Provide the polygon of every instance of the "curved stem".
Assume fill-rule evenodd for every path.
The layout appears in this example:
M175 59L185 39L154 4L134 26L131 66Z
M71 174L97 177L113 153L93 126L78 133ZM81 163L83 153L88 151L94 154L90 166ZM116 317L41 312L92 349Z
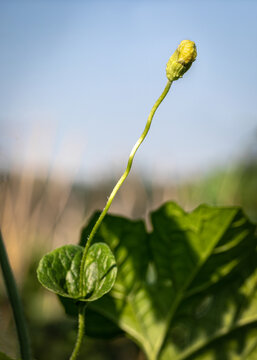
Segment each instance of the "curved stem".
M146 125L143 132L131 151L125 172L124 172L113 189L103 210L101 214L95 224L89 236L83 253L80 270L80 291L82 295L83 281L83 271L86 259L86 255L94 236L96 233L100 225L108 211L115 196L117 192L127 177L130 171L133 161L136 152L141 144L145 138L150 128L152 121L154 115L157 109L168 93L171 86L172 82L168 80L167 84L164 90L161 95L155 103L148 117Z
M75 360L77 357L82 343L85 329L85 312L86 304L82 303L79 304L78 323L78 329L77 338L73 351L71 355L70 360Z
M0 262L2 269L3 276L5 283L9 299L11 304L15 322L19 341L20 351L21 356L22 360L31 360L32 358L30 346L30 342L26 324L24 315L21 301L15 281L8 258L8 256L4 244L2 235L0 229Z

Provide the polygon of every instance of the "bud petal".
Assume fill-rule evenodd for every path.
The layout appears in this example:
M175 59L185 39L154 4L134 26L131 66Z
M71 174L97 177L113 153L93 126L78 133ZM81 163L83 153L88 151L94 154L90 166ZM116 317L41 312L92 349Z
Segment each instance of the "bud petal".
M192 64L195 60L197 55L196 46L194 42L189 40L183 40L178 47L167 63L166 72L167 77L171 82L178 79L182 77L186 71L190 68Z

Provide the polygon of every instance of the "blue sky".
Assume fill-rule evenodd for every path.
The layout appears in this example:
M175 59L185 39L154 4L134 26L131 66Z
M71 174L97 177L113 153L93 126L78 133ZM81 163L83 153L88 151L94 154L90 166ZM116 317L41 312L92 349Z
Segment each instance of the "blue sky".
M230 167L235 160L242 157L248 145L253 142L257 127L257 21L257 1L251 1L45 1L6 1L0 1L0 165L14 169L30 168L38 172L44 170L91 182L101 178L105 174L120 174L125 167L130 150L143 130L149 111L166 84L165 68L168 60L181 40L190 39L196 42L199 57L184 78L174 82L172 89L156 114L148 137L135 157L135 171L158 177L178 177L194 173L207 171L216 166Z

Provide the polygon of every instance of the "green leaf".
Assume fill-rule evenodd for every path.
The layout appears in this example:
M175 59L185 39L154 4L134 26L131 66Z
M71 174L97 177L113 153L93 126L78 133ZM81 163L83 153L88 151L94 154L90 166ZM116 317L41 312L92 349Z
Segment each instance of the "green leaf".
M191 296L181 302L173 321L170 327L160 357L161 360L171 359L180 360L202 360L257 359L257 293L256 289L257 279L257 273L255 269L254 273L246 264L242 269L218 284L196 295ZM255 255L255 262L254 266L256 267L257 258Z
M212 208L205 206L201 206L191 214L201 220L198 243L201 247L193 253L187 261L183 256L183 262L184 266L182 272L175 269L174 273L179 274L182 278L177 287L177 293L175 298L179 299L176 307L171 314L170 325L161 353L160 359L164 360L169 359L179 360L186 359L203 359L207 360L216 359L222 360L235 359L250 359L250 354L256 353L257 305L257 274L256 270L257 264L257 257L256 250L257 240L254 234L257 228L250 223L239 208ZM155 214L155 228L160 229L160 222L173 216L169 210L169 215ZM182 243L190 243L190 249L198 249L193 245L194 237L190 231ZM208 256L202 261L200 253L207 251L204 239L208 239ZM199 258L198 262L193 266L189 263L191 258ZM165 237L165 233L161 234L158 230L156 235ZM211 239L215 239L215 227L217 239L212 244ZM208 238L212 228L213 226L213 236ZM173 279L176 284L177 275ZM182 261L182 255L178 256Z
M108 245L101 243L97 243L90 247L87 253L83 274L83 284L82 293L81 295L79 286L80 282L80 268L83 251L83 247L75 245L66 245L55 250L45 255L40 261L37 271L38 279L43 286L59 295L83 301L92 301L101 297L105 294L110 291L115 281L117 270L115 259Z
M143 221L134 222L120 217L107 216L101 226L96 236L96 241L106 241L116 256L118 270L117 281L108 295L91 304L91 308L113 321L142 347L149 359L198 359L195 354L200 354L199 359L232 359L229 348L233 349L231 354L244 354L248 351L254 353L255 315L253 309L256 309L255 290L256 249L255 226L250 223L239 208L215 208L203 205L189 214L173 203L167 203L151 215L153 230L151 234L147 234ZM223 356L205 356L204 352L218 349L222 345L225 352ZM234 338L238 328L243 335L243 341L236 348ZM95 220L82 232L82 243Z

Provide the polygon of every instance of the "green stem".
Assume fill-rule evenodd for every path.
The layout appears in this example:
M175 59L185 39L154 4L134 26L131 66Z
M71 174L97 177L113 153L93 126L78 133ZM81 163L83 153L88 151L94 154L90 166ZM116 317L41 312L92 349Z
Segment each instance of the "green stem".
M150 113L145 127L143 132L131 151L125 172L124 172L113 189L103 210L101 214L95 224L89 236L83 253L80 270L80 291L82 295L83 283L83 271L86 259L87 252L89 248L94 236L108 211L115 196L117 192L127 177L130 171L133 161L136 152L141 144L145 138L150 128L152 121L154 115L157 109L168 93L171 86L172 82L168 80L167 84L164 90L161 95L155 103Z
M4 244L3 238L0 229L0 262L2 269L3 276L5 283L9 299L11 304L15 322L19 341L20 350L21 358L24 360L31 360L32 358L30 346L30 342L26 324L22 306L21 300L19 296L17 287L15 281L8 258L8 256Z
M85 329L85 312L86 304L82 303L79 304L78 323L78 329L77 338L73 351L71 355L70 360L75 360L77 357L82 343Z

